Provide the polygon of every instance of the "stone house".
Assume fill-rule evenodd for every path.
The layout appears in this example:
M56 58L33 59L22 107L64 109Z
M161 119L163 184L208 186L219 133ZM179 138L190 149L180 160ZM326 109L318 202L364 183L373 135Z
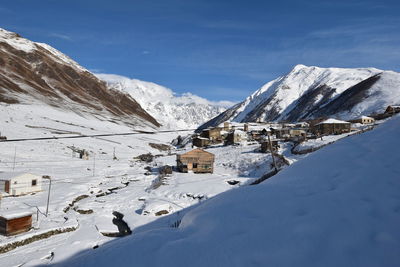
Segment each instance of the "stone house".
M222 142L221 128L217 127L213 128L211 128L203 130L200 135L201 137L209 139L212 143L218 143Z
M351 123L349 122L330 118L315 125L311 127L311 130L313 134L318 135L327 135L338 134L349 133L351 129Z
M239 130L234 130L230 132L229 132L226 138L225 137L224 145L232 145L240 143L243 141L247 140L247 133L243 131Z

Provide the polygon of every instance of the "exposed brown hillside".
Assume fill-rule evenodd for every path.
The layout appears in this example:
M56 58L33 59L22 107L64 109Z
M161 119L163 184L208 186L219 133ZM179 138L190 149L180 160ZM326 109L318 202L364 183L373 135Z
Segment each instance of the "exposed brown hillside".
M33 45L35 49L29 51L25 51L13 46L0 37L0 102L11 103L9 104L17 103L28 96L50 105L62 108L69 108L73 103L73 108L80 107L81 111L89 111L93 113L103 113L123 118L123 120L129 122L130 117L140 118L145 120L156 126L159 126L158 122L142 108L133 98L128 95L118 91L108 89L105 83L101 81L92 74L75 64L70 64L50 51L40 44L33 43L20 37L15 34L10 37L19 40L26 41Z

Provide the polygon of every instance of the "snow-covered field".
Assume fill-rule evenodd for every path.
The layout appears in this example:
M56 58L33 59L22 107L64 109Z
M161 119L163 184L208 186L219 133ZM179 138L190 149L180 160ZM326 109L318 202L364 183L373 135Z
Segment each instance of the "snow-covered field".
M60 261L84 249L88 249L114 239L102 235L101 232L110 233L117 232L117 227L112 222L113 217L112 212L117 210L125 215L124 219L135 234L136 229L158 218L155 213L166 210L170 214L196 204L227 190L244 185L270 170L271 162L270 155L258 152L259 144L246 143L240 146L224 147L219 145L206 149L216 155L215 169L213 174L174 173L161 181L158 178L158 168L166 164L175 166L176 154L191 150L190 146L180 150L160 151L149 146L149 143L167 144L179 135L189 134L184 132L172 132L168 133L142 134L93 138L65 139L0 143L0 171L6 172L15 171L51 176L52 182L48 217L44 216L47 201L49 182L44 179L43 192L18 197L4 196L1 202L0 213L16 210L34 211L33 222L34 230L11 237L0 236L0 247L50 230L77 227L75 231L57 235L26 245L0 255L0 266L32 265L50 262L49 255L54 252L54 261ZM6 105L0 104L0 132L9 139L71 136L79 134L86 135L135 132L131 128L102 118L90 117L45 106L25 105ZM72 146L90 151L89 160L82 160L68 148ZM152 163L137 161L134 157L149 152L157 156ZM74 200L80 196L85 196L66 212L65 211ZM147 166L152 167L152 172L145 176ZM180 218L173 217L167 224L172 224ZM240 182L234 185L227 183L232 180ZM81 214L76 211L93 212L88 214ZM117 160L114 160L114 149Z
M97 249L80 253L61 263L62 266L127 266L133 264L140 266L319 266L395 267L400 265L400 208L399 155L400 117L398 116L381 125L377 129L341 140L310 155L258 186L248 186L225 193L181 213L182 219L178 228L165 226L169 216L138 229L133 236L116 240Z

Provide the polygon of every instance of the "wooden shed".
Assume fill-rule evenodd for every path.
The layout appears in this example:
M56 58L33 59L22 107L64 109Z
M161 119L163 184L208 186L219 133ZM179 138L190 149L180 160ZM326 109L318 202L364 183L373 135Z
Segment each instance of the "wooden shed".
M313 126L312 126L311 130L314 134L319 135L326 135L339 134L346 133L350 132L351 128L351 123L349 122L330 118L317 124Z
M0 212L0 234L7 236L18 234L24 232L29 231L32 226L32 212L28 212L24 211L20 212L16 211L7 211L5 212Z
M3 191L11 195L16 196L42 191L42 176L36 175L30 173L18 172L0 172L0 191Z
M203 150L198 148L181 155L177 155L177 169L181 172L187 172L192 171L195 173L213 173L213 167L215 158L214 154Z

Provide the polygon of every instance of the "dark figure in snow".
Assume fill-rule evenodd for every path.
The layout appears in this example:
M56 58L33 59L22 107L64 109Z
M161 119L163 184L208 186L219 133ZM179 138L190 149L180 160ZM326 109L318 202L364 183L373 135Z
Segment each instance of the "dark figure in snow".
M130 235L132 232L130 228L127 223L123 220L124 215L122 213L115 211L113 213L114 217L115 216L112 221L118 228L119 234L119 236L123 236Z

